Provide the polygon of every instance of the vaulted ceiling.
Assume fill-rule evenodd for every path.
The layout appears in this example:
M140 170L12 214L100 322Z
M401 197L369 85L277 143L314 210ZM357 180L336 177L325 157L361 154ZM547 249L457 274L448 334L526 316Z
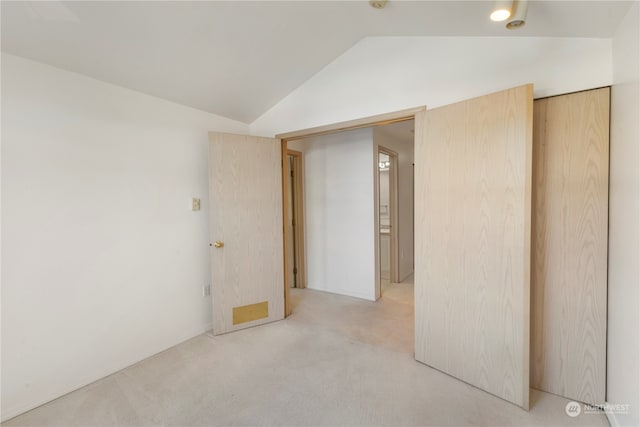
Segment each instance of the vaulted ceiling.
M530 1L526 27L515 31L505 30L504 24L491 22L488 17L494 1L407 1L391 0L383 10L372 9L366 1L177 1L103 2L87 1L1 2L2 51L31 59L178 103L244 122L250 123L365 36L544 36L610 38L632 3L626 1Z

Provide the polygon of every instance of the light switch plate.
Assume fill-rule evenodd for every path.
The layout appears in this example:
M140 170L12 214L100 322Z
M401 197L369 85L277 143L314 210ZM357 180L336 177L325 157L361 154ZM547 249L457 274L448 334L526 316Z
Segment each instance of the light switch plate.
M200 209L200 199L198 198L192 198L190 204L190 209L193 211L199 211Z

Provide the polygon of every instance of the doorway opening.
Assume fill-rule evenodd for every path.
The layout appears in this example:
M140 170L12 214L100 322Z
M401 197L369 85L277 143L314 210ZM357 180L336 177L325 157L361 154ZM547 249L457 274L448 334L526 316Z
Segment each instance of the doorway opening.
M378 223L376 237L378 244L378 284L380 297L384 293L387 287L393 282L397 282L397 237L396 233L397 187L397 154L391 150L382 147L378 147L377 202L377 215Z
M380 298L391 285L396 292L399 283L412 283L414 266L414 159L415 119L374 127L374 144L376 151L376 219L377 265L378 271L376 297Z
M290 177L288 173L287 161L288 157L288 148L297 149L296 145L302 140L327 135L365 128L375 128L387 125L398 124L405 122L410 122L411 130L411 171L413 171L413 129L415 121L427 108L423 106L414 108L327 125L279 134L275 137L281 141L282 174L283 238L284 255L283 259L284 267L284 300L285 306L284 317L289 316L292 312L292 301L290 293L290 275L285 273L289 271L291 243L290 236L287 200L288 189ZM371 176L376 176L378 164L375 148L371 157L373 169ZM413 241L411 245L410 255L401 252L401 264L403 256L410 261L411 270L413 270ZM411 230L410 235L413 239L413 206L410 210L411 218ZM307 235L302 246L307 253ZM308 273L305 282L306 287L310 287ZM379 289L375 279L371 281L375 289ZM301 262L308 269L305 256ZM307 221L306 214L303 214L304 220ZM413 204L413 193L410 198ZM409 187L413 190L413 182ZM413 179L413 172L410 177ZM372 270L377 270L372 266ZM408 277L413 277L412 273Z
M409 291L400 293L396 285L387 298L405 299L412 308L413 240L413 187L414 121L412 117L401 121L345 130L308 138L297 138L283 147L283 169L286 180L283 186L285 190L286 275L288 281L285 292L289 303L287 315L301 302L301 294L292 288L304 288L374 301L380 299L389 286L403 282ZM304 196L298 194L304 185ZM304 268L304 278L298 273Z

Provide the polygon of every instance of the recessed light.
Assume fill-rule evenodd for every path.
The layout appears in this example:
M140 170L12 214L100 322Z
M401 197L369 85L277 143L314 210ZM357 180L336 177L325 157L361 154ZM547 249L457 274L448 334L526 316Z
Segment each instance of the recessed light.
M498 0L495 4L494 8L490 16L490 20L497 22L504 21L511 16L511 12L513 1L508 1Z

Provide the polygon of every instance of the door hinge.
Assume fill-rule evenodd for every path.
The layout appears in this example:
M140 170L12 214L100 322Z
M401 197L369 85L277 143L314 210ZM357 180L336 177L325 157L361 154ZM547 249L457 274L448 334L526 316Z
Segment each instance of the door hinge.
M296 273L298 272L296 267L294 267L293 270L294 275L298 274Z
M290 175L293 179L294 175L294 171L291 171L290 174Z

